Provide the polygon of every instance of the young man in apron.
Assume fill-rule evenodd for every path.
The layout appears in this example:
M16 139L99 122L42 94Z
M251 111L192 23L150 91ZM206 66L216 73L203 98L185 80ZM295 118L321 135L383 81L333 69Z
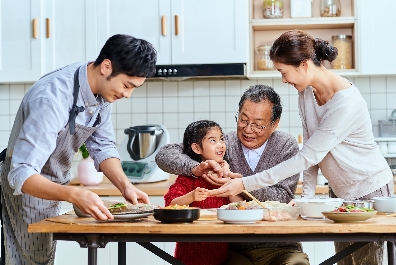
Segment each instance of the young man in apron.
M111 121L111 104L119 99L130 97L134 89L142 85L146 78L154 75L157 55L154 47L146 41L126 35L115 35L108 39L95 62L76 63L57 70L44 76L31 87L23 99L15 119L4 160L0 165L2 214L5 245L5 265L24 264L53 264L56 244L52 238L52 234L28 234L27 225L59 214L61 200L76 204L81 209L98 220L114 219L97 194L69 186L71 164L73 156L84 142L94 160L97 170L103 172L120 191L126 200L135 204L139 202L149 203L148 195L132 185L122 170L115 143L114 132Z

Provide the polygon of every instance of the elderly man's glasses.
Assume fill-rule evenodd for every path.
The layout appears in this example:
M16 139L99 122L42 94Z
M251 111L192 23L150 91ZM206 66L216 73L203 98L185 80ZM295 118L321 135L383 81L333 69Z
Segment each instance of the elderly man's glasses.
M261 125L254 123L249 122L249 120L245 120L240 117L238 113L235 115L236 123L237 121L237 126L240 127L244 128L250 125L250 127L255 133L259 133L268 126L271 124L265 125Z

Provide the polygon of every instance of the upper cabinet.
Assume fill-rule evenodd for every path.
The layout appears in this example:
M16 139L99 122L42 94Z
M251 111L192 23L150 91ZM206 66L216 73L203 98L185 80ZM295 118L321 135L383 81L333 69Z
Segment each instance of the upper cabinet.
M320 11L320 0L306 1L296 1L293 3L307 3L313 12L308 12L308 17L302 17L292 16L291 11L291 0L283 0L283 17L279 18L264 18L264 13L263 2L271 3L271 1L255 0L249 0L249 6L250 48L250 62L248 65L248 74L250 78L280 77L280 74L275 70L260 70L264 68L258 65L255 59L258 47L266 44L270 46L282 33L288 30L299 29L311 34L315 38L321 38L330 42L332 41L332 36L339 35L348 35L352 36L352 46L347 50L352 58L352 67L349 69L339 69L333 70L341 75L354 75L358 74L360 64L358 55L359 53L359 46L356 41L357 37L356 26L357 20L355 16L355 0L341 0L341 12L340 16L328 17L321 16ZM307 7L302 6L293 10L301 11L307 11ZM328 68L333 68L327 61L324 65ZM307 16L306 12L301 16ZM272 12L267 9L266 12ZM280 2L275 0L274 2Z
M222 63L246 63L248 59L248 2L244 0L147 0L120 0L116 1L106 0L98 0L98 25L98 41L101 46L107 38L115 34L122 33L145 39L153 44L158 52L158 65L165 64L199 64Z
M1 25L0 36L1 41L0 72L0 82L35 82L44 74L58 68L77 61L83 61L95 59L98 53L90 47L95 47L96 33L95 0L25 0L17 0L15 1L1 1L1 14L0 21Z
M361 74L367 75L386 74L396 74L396 67L395 63L396 59L396 53L393 51L396 43L396 36L391 29L396 25L396 17L393 11L396 10L396 1L392 0L382 0L374 5L372 1L357 1L357 11L359 22L359 39L361 63Z

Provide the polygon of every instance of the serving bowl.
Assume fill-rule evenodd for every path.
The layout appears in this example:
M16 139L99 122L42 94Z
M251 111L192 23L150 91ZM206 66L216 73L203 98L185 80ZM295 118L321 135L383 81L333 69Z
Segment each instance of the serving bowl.
M383 212L394 213L396 212L396 197L374 197L373 200L374 209L379 212Z
M262 208L255 209L241 210L233 210L221 208L220 208L218 209L217 210L217 219L221 220L225 223L235 224L239 224L254 223L258 221L263 219L264 213L264 209Z
M289 206L287 207L281 207L265 208L264 211L264 215L262 220L269 221L286 221L299 219L298 218L300 214L301 208L300 206Z
M155 219L160 221L163 223L190 223L194 221L195 220L199 219L200 215L200 208L192 207L188 207L190 208L178 209L172 209L166 208L158 209L154 209L154 213L153 215Z
M332 211L336 208L341 206L344 200L340 198L313 198L311 199L303 198L301 199L293 199L296 204L296 205L301 207L301 209L300 214L302 218L307 219L323 219L325 218L322 212Z

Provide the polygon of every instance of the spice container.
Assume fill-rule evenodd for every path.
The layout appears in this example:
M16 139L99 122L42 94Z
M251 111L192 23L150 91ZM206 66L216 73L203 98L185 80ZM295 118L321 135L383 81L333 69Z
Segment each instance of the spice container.
M269 54L271 46L267 44L257 47L256 60L256 69L259 70L272 70L273 68L273 64L270 58Z
M350 35L334 35L336 36L332 36L332 43L338 50L338 54L337 58L333 61L331 63L332 68L335 69L352 69L353 67L353 53L352 36Z
M340 16L341 14L341 7L340 0L321 0L320 7L320 13L322 17L331 17Z
M263 17L266 18L282 18L283 16L283 0L264 0L263 3Z

